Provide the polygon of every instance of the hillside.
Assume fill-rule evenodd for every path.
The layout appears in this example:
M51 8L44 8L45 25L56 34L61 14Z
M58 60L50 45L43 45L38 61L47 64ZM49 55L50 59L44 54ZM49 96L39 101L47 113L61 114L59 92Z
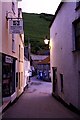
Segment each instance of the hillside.
M30 40L31 46L31 52L36 53L38 51L42 51L40 50L46 49L46 47L44 43L44 39L47 34L49 40L50 37L49 36L50 32L49 34L49 25L53 17L53 15L43 13L39 14L29 13L23 13L24 28L25 38L25 45L29 44L28 43L28 38Z

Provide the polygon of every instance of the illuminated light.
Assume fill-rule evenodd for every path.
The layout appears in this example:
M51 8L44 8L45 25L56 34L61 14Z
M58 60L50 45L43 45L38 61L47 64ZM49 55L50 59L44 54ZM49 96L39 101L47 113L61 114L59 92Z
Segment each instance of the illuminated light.
M49 42L48 38L47 40L46 38L44 41L45 44L48 44Z

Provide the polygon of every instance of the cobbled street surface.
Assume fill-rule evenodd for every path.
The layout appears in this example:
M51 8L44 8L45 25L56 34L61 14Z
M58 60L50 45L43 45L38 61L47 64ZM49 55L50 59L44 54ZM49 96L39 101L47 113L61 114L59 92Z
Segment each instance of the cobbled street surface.
M66 108L64 105L59 102L53 97L52 96L52 83L50 82L46 82L39 80L38 80L34 77L30 79L32 80L31 81L28 90L27 88L24 92L17 101L17 102L10 106L3 114L3 118L67 118L72 120L76 120L78 118L79 120L80 116Z

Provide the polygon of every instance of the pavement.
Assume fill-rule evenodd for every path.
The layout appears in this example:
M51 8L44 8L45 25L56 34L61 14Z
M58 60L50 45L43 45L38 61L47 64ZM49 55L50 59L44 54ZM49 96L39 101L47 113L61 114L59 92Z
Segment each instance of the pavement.
M50 82L46 82L39 80L38 80L34 77L30 79L32 80L31 81L28 88L26 88L24 92L17 101L18 102L16 102L7 109L3 114L3 118L66 118L74 120L80 119L80 116L77 114L73 112L68 109L54 98L53 96L52 98L52 83Z

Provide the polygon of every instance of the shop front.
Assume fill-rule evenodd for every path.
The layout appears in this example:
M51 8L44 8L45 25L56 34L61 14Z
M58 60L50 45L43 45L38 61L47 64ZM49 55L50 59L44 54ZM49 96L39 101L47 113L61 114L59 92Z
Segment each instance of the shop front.
M2 94L3 102L6 100L11 100L11 96L15 93L15 87L16 89L15 85L16 79L15 80L16 76L15 72L16 73L15 67L16 63L16 59L13 57L3 54L2 55Z

